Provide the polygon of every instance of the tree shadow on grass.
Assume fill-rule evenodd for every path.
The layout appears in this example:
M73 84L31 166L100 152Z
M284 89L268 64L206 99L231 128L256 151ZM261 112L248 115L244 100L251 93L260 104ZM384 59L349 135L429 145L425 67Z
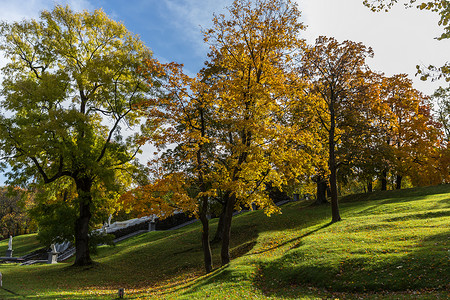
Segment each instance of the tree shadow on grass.
M257 254L261 254L272 251L276 249L295 242L297 243L290 248L291 249L298 248L301 243L301 239L302 239L319 231L328 227L334 223L330 222L326 224L318 228L308 232L295 238L285 241L282 243L277 244L277 245L260 251L254 252L251 253L251 255Z
M420 201L425 201L422 210L439 210L446 209L450 207L450 197L438 198L433 202L427 201L428 195L421 195L423 196L407 197L409 196L399 197L391 197L380 201L376 200L366 201L362 201L358 203L345 203L340 206L344 209L349 205L353 211L352 215L384 214L386 213L383 209L384 205L388 205L392 204L397 205L397 209L396 213L408 213L410 209L410 205L415 202ZM355 211L358 205L360 207L360 211ZM389 210L390 214L393 212Z
M425 238L417 244L416 250L404 255L380 253L369 255L352 254L341 261L332 261L325 259L315 259L315 261L308 261L301 253L301 247L297 249L297 253L289 253L280 259L266 263L261 266L257 275L259 279L257 286L265 295L273 297L298 298L298 295L289 296L287 292L293 286L304 286L313 285L314 287L336 292L357 293L371 293L388 292L399 293L413 291L444 292L450 288L447 274L450 274L450 268L447 250L449 246L449 231Z
M3 289L5 295L0 294L0 299L22 299L25 297L18 293L9 289L2 287L0 287L0 291L1 293Z
M163 238L163 233L158 233L152 241L152 237L142 236L138 237L139 241L118 245L116 250L105 250L110 256L115 255L110 261L108 256L99 257L100 264L94 269L76 272L54 267L31 270L32 276L46 282L48 290L71 290L88 288L96 286L104 289L121 286L126 288L151 289L162 291L175 289L186 282L182 277L189 277L188 282L192 282L192 287L198 286L206 287L205 282L235 280L241 276L224 267L206 277L199 277L204 274L203 267L203 258L200 241L200 224L192 224L191 227L170 234L170 238ZM283 214L268 218L260 211L249 212L233 218L231 254L233 258L244 255L253 249L260 233L276 231L281 237L286 230L302 230L306 228L317 228L295 238L283 240L281 244L275 245L272 249L292 244L291 250L297 254L302 252L302 239L330 226L330 223L324 224L329 217L329 207L301 207L295 202L283 208ZM297 264L285 269L285 261L279 259L270 264L264 264L264 269L261 273L263 280L261 289L266 287L265 280L282 278L281 283L288 285L292 282L296 284L304 284L308 282L315 285L321 277L316 278L311 275L316 270L330 277L330 281L334 286L343 281L341 275L337 276L340 269L336 266L330 266L319 262L314 266ZM361 270L357 268L367 268L365 260L355 255L342 263L346 281L351 281L351 270L356 270L365 276L369 276L367 269ZM382 272L391 267L395 267L396 261L392 260L383 263L378 267L370 267L376 272ZM214 265L219 265L218 260L220 249L218 245L213 248L215 261ZM270 277L269 270L280 274ZM271 249L266 249L254 254L263 254ZM297 259L286 255L283 259ZM63 284L53 282L63 279ZM414 269L420 274L420 266ZM216 225L214 224L211 229L212 233ZM141 247L140 242L147 245ZM337 277L337 283L332 282ZM423 259L418 253L418 258Z
M338 200L342 203L348 203L364 201L368 201L390 199L389 201L397 202L399 198L405 198L422 199L429 195L435 195L446 194L450 193L450 184L443 184L441 185L433 186L416 188L412 188L397 190L379 191L375 191L371 193L364 193L348 195L343 197Z
M450 211L431 211L433 212L415 213L411 214L407 214L403 216L395 217L387 219L386 220L386 221L391 222L401 221L419 219L423 219L438 218L443 217L450 216Z

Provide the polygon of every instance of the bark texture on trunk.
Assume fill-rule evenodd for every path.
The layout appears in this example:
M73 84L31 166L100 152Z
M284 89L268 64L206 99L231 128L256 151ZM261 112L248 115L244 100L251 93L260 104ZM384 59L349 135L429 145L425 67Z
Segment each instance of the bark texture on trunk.
M367 184L367 187L368 193L372 193L373 191L373 185L372 180L369 180Z
M226 196L225 199L221 209L221 213L220 213L217 227L214 238L212 239L211 243L217 243L221 241L222 239L224 228L224 220L226 208Z
M402 180L402 176L401 175L397 175L396 178L396 189L401 189Z
M90 256L89 243L89 225L92 214L91 213L92 196L91 194L92 180L88 178L81 179L75 180L77 188L79 205L79 215L75 223L75 241L76 255L74 265L79 266L83 266L92 264L92 260Z
M209 221L207 216L208 214L208 196L201 197L201 201L199 213L200 220L202 224L202 236L201 234L202 247L204 255L204 264L206 273L210 273L212 270L212 256L209 238ZM205 145L201 144L197 152L197 158L198 180L200 184L200 188L203 193L207 192L206 182L203 175L205 166L203 159L203 151ZM199 110L200 114L201 128L201 136L204 137L206 136L206 126L204 114L204 111L201 107Z
M335 166L330 168L330 180L331 198L332 218L332 222L336 222L341 220L338 203L337 185L336 172L336 168Z
M229 250L231 234L231 226L234 207L236 200L235 196L231 195L228 199L226 203L225 213L223 221L223 230L221 250L221 262L222 266L227 265L230 261L230 255Z
M328 203L326 198L327 190L328 186L326 181L323 179L321 178L316 182L317 188L316 194L317 192L315 204L318 205L320 205Z
M334 101L331 101L329 105L330 115L330 124L328 140L329 146L329 158L328 162L330 173L329 183L330 183L331 198L332 218L332 222L336 222L341 220L338 203L337 180L337 167L335 153L335 133L336 125L335 120Z
M202 247L204 255L204 264L206 273L210 273L212 270L212 255L209 238L209 221L206 214L207 210L206 209L208 204L208 200L206 196L206 199L202 199L202 210L200 216L200 220L202 224L202 236L201 234Z

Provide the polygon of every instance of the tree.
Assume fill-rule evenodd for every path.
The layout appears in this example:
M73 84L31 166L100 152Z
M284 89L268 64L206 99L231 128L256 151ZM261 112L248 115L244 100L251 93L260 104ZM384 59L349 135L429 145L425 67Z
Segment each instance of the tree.
M64 177L51 183L47 184L32 185L33 190L29 192L34 196L34 204L28 212L33 221L37 224L37 238L43 247L50 247L50 244L68 242L75 244L75 226L78 213L79 202L77 198L77 192L75 184L71 178ZM88 244L90 253L95 253L99 244L112 244L112 235L105 235L104 233L92 230L97 228L98 224L104 224L109 215L119 210L118 203L118 196L122 192L119 190L106 190L104 185L100 182L96 182L93 187L93 201L91 210L96 212L92 215L89 227L90 232ZM117 181L121 177L117 174Z
M124 178L136 169L133 162L140 145L133 141L133 136L123 139L121 131L121 125L132 127L139 123L139 113L132 107L157 89L137 72L145 59L151 59L151 53L139 39L128 31L124 25L109 19L103 11L74 13L69 7L56 6L52 11L42 11L40 19L8 24L2 23L0 29L2 38L0 48L10 60L3 70L4 75L1 105L6 112L0 117L0 145L4 161L1 167L10 166L9 181L25 185L34 182L46 185L67 179L75 186L77 215L74 226L76 253L75 265L86 265L91 263L89 248L89 231L92 219L96 214L96 203L101 200L101 189L111 192L117 199Z
M28 211L33 204L34 200L33 196L18 188L14 189L10 189L3 187L0 190L0 239L7 238L11 235L18 235L28 233L35 229L35 225L32 219L28 216Z
M315 95L318 102L316 114L323 129L327 134L328 161L330 190L331 190L332 222L341 221L338 204L337 181L337 174L339 166L344 163L343 159L339 160L338 152L342 145L343 141L355 141L365 127L362 123L367 121L363 114L372 103L368 95L366 79L371 77L371 73L365 63L365 59L373 55L372 49L366 47L360 43L355 43L350 41L338 42L333 38L319 37L314 45L307 48L305 54L301 57L299 71L311 84L310 93ZM348 147L343 149L347 153Z
M327 192L328 182L326 179L326 175L324 175L325 170L322 168L320 169L319 169L317 173L312 179L316 184L316 199L315 204L318 205L327 204Z
M291 108L292 118L292 122L300 129L299 134L301 135L307 132L309 136L309 143L306 143L301 139L291 142L292 151L307 152L309 156L314 158L311 163L314 170L313 175L302 179L304 188L309 184L305 183L311 181L316 184L316 199L315 204L318 205L328 204L327 195L329 190L328 181L329 170L327 164L327 147L321 142L327 138L327 134L321 126L319 117L316 113L319 108L320 101L317 101L316 96L312 90L312 86L310 82L309 84L303 84L301 92L296 96L294 95L294 102ZM308 175L307 171L304 175Z
M219 137L216 147L219 151L216 175L218 185L225 194L224 232L222 238L221 260L223 265L229 264L230 258L229 251L233 210L255 203L270 213L278 211L267 195L266 183L278 188L289 179L304 171L308 164L309 155L300 156L298 151L291 151L292 141L302 140L305 144L309 142L307 133L291 122L290 107L301 83L297 79L293 71L293 58L305 43L299 37L299 33L304 27L299 21L300 13L295 5L290 1L277 0L263 1L236 0L228 9L229 14L214 16L212 28L205 31L205 40L210 46L209 58L211 64L225 71L212 85L210 92L215 94L214 111L218 124L222 124L218 133Z
M433 99L437 101L437 121L442 125L445 137L445 143L448 145L450 142L450 88L445 89L441 87L433 94Z
M404 74L395 75L391 77L386 77L382 74L373 74L370 87L373 91L374 103L365 118L370 121L364 135L360 136L357 159L347 167L347 172L354 172L361 178L370 182L378 176L381 181L381 189L386 191L389 174L395 177L395 188L400 189L402 185L402 180L407 177L415 185L421 185L439 182L442 178L437 171L433 171L436 166L440 144L439 124L434 121L431 112L430 100L414 88L410 79ZM348 152L348 145L344 147Z
M204 248L206 272L210 271L208 231L206 213L213 200L220 197L224 204L222 246L221 254L222 266L230 262L229 251L233 211L256 204L269 214L280 211L269 198L267 186L280 189L287 181L303 171L312 159L309 155L291 149L292 142L302 139L304 144L309 143L307 132L301 130L297 123L292 123L291 104L300 84L293 71L293 56L304 42L297 37L303 26L298 20L300 14L295 5L288 1L279 0L263 1L236 0L228 9L230 16L220 15L213 18L213 28L205 31L205 41L210 44L209 60L196 79L190 79L169 65L164 75L167 82L164 86L168 94L158 100L160 108L153 107L152 98L141 106L156 109L147 111L151 124L157 115L166 122L161 137L156 139L158 145L175 144L175 149L165 152L158 161L153 173L157 175L153 184L143 187L141 192L133 192L147 198L143 203L155 211L162 212L166 215L178 208L192 212L199 217L203 224L202 243Z
M213 68L205 68L199 73L197 78L191 78L183 73L180 65L172 63L164 66L164 81L163 86L166 94L157 99L157 106L153 98L141 103L139 108L146 112L149 122L163 122L163 128L159 131L159 135L143 136L144 141L150 139L160 148L171 145L171 149L166 150L158 157L153 160L152 178L154 179L152 183L138 188L124 195L123 199L127 207L132 206L142 213L158 214L161 218L167 217L179 210L193 214L202 222L202 233L201 238L204 255L205 269L207 273L212 272L212 257L209 238L209 208L211 199L216 193L211 176L214 166L214 151L213 138L215 129L212 110L213 106L212 99L208 92L209 78L214 72ZM149 61L149 68L143 70L144 75L147 69L153 70Z
M379 111L378 124L382 138L387 145L389 150L384 153L392 154L384 157L396 178L396 189L400 189L402 185L402 179L406 176L414 176L417 180L419 172L415 171L422 166L433 165L432 161L438 156L436 152L439 147L440 133L432 117L430 100L418 91L413 88L411 80L405 74L401 74L390 77L382 77L381 96L381 104L385 108Z

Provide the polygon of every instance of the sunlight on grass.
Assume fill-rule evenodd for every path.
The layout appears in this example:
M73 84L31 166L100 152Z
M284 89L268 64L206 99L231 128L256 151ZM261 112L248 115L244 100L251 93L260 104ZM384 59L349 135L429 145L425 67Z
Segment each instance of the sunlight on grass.
M13 256L18 257L22 256L29 253L42 248L37 239L37 234L28 234L24 235L13 237ZM9 239L5 239L0 242L0 256L3 256L8 248L8 243Z
M0 290L0 298L13 299L32 298L47 299L111 299L117 296L118 287L125 288L125 294L130 299L318 299L326 298L407 299L412 295L418 299L446 299L448 286L449 263L450 185L426 188L405 190L403 194L398 191L378 192L373 195L356 195L357 201L347 196L341 207L343 221L330 224L330 206L311 206L306 202L289 203L283 207L283 213L269 218L260 211L247 212L236 217L233 222L231 252L234 261L228 266L219 269L220 245L213 245L214 264L216 268L212 274L204 275L200 239L200 227L198 223L178 230L146 233L122 242L114 247L101 246L94 266L86 268L72 268L69 263L50 265L20 266L14 264L0 265L4 287L17 294L12 294L5 290ZM213 220L211 229L214 233L217 220Z

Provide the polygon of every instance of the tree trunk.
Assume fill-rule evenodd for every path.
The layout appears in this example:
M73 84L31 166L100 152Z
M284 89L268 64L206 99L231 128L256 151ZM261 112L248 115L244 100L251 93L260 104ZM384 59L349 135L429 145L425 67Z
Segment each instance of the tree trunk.
M237 200L234 193L227 192L228 195L226 203L225 213L223 221L223 230L221 250L221 262L222 266L229 264L230 260L230 252L231 226L234 208ZM244 150L240 155L231 177L231 182L236 182L240 181L239 174L242 164L246 162L248 154L247 150ZM248 127L244 127L241 133L241 142L248 150L252 143L252 130ZM245 113L244 120L247 121L252 118L251 108L254 104L251 98L249 99L247 94L244 91L245 107Z
M79 205L79 215L75 223L75 240L76 256L75 260L74 265L79 266L83 266L92 264L92 261L90 257L89 244L89 224L91 216L91 210L92 196L91 194L92 180L88 178L81 179L75 180L77 188Z
M229 251L231 232L231 226L234 207L236 200L235 195L230 195L232 196L229 196L226 202L226 206L225 211L223 222L223 230L221 250L221 261L222 267L230 262L230 255Z
M335 122L334 101L331 101L329 105L330 115L329 143L329 161L328 161L330 173L330 179L329 179L331 195L332 220L332 222L336 222L341 220L338 203L337 182L337 168L335 154L335 126L336 126Z
M202 207L200 211L200 220L202 224L202 236L201 234L202 245L204 256L204 264L206 273L210 273L212 270L212 255L209 238L209 221L207 217L207 215L208 197L203 197L202 200Z
M319 178L316 183L317 185L317 192L315 204L318 205L326 204L327 202L326 196L327 188L328 187L327 183L323 178Z
M202 224L202 233L201 237L204 256L204 262L206 273L210 273L212 270L212 256L209 238L209 221L207 217L208 211L208 196L201 196L201 203L199 211L200 216L200 220ZM208 192L207 191L205 180L203 176L204 169L203 156L202 158L204 144L201 144L196 154L197 158L198 179L200 184L200 189L202 193ZM201 136L205 138L206 132L206 126L203 109L200 107L199 109L201 125Z
M336 222L341 220L338 203L337 185L336 172L336 167L331 165L330 172L330 182L331 198L332 218L332 222Z
M402 177L401 175L397 175L396 178L396 189L401 189Z
M329 185L327 183L326 185L326 198L331 197L331 190Z
M373 184L372 179L369 179L368 184L367 182L367 187L368 193L372 193L373 191Z
M226 209L227 197L225 197L224 200L219 218L217 227L215 235L211 243L217 243L221 241L223 235L224 227L224 221L225 213Z
M381 183L381 189L382 191L386 191L387 189L387 170L383 170L382 172Z

